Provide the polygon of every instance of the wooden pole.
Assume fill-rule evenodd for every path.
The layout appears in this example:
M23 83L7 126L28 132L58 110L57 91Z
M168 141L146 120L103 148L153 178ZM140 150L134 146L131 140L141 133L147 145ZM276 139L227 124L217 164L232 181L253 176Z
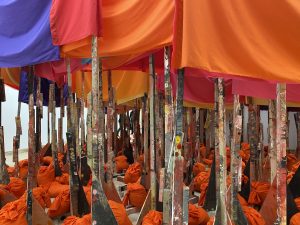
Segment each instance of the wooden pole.
M101 181L104 173L103 147L104 145L104 115L102 88L102 70L99 71L99 63L98 52L97 37L93 36L92 39L92 110L91 114L92 124L92 155L89 155L89 162L93 161L91 165L92 171L92 224L101 225L106 225L108 224L117 225L117 222L115 218L109 205L103 189ZM101 169L100 166L100 159L101 161ZM99 121L100 118L103 121Z
M154 60L154 56L150 54L149 61L149 74L150 72L149 79L149 92L150 112L150 178L151 198L151 209L155 210L156 208L156 189L157 185L156 176L156 165L155 160L156 162L156 157L155 128L155 79Z
M82 149L86 142L85 141L85 122L84 115L85 103L84 96L85 88L84 81L85 81L84 77L84 73L82 70L81 77L82 86L81 93L81 107L80 111L81 117L80 115L81 121L79 122L81 122L80 126L81 132L81 143ZM86 155L86 151L85 153L82 153Z
M218 133L216 134L218 141L218 148L216 152L219 157L216 157L216 159L219 158L219 166L215 168L218 174L219 182L218 181L219 189L219 196L217 204L217 209L215 223L216 225L218 224L227 225L227 212L226 208L227 198L227 192L226 179L227 175L226 156L226 150L225 127L225 119L224 96L224 80L219 77L216 81L218 102L217 113L218 117L217 122L218 120Z
M182 144L184 136L183 135L183 105L184 83L184 70L182 69L178 71L177 80L176 112L176 116L175 143L175 152L172 159L173 163L172 184L172 198L173 202L172 225L180 225L184 224L183 217L183 213L186 209L183 206L183 162L184 160L182 154Z
M107 174L106 178L108 181L112 181L114 168L113 165L114 156L113 141L113 130L114 124L113 126L114 120L115 107L114 93L114 89L112 85L112 75L110 69L108 72L108 86L109 100L107 110L107 165Z
M287 220L286 211L286 154L286 138L287 122L286 99L286 84L277 84L276 112L276 139L277 161L277 174L276 178L277 193L276 191L277 197L277 218L275 224L282 225L286 224L286 218Z
M200 162L201 162L201 158L200 149L201 141L203 141L203 135L201 138L201 130L202 132L201 128L200 121L202 122L203 122L203 117L201 117L201 115L200 117L202 109L201 111L199 108L196 108L195 118L196 126L196 133L195 131L196 136L195 151L196 154L197 152L197 161ZM202 118L202 121L201 120ZM203 145L203 142L202 143Z
M269 136L269 147L270 165L271 169L270 174L270 178L269 182L272 184L274 179L276 175L277 160L276 145L276 104L275 100L269 100L269 108L268 112L269 116L269 126L268 130Z
M164 171L165 178L164 182L163 203L163 225L171 224L171 220L172 204L170 191L171 187L171 174L168 170L170 157L172 143L173 131L173 124L174 118L173 111L172 88L170 80L170 47L165 47L164 52L164 70L165 104L164 108L165 118L165 156L165 173Z
M58 121L58 138L59 148L59 152L63 153L64 152L64 148L63 133L63 126L64 110L65 103L64 96L64 89L62 86L60 89L60 117Z
M41 120L43 117L43 93L41 93L41 79L40 77L36 77L37 79L37 86L36 93L37 91L36 100L36 130L35 134L36 138L36 150L35 152L36 156L35 161L36 171L38 171L38 169L40 162L40 151L42 146L41 139L41 131L42 133L41 124Z
M147 180L145 182L145 188L150 189L150 180L148 175L150 175L150 161L149 156L150 158L149 151L149 110L148 97L145 95L143 99L143 114L144 120L143 118L144 126L144 143L143 141L144 149L144 174L148 176L146 176ZM122 123L124 123L125 117L124 119L124 115L122 115ZM124 126L122 126L123 128L123 134L124 132ZM124 142L124 136L122 139L123 139Z
M199 126L200 126L199 130L200 134L199 132L200 140L200 144L204 144L204 109L199 109L199 118L200 116L199 121Z
M16 136L14 136L13 141L13 160L14 164L15 172L14 176L17 177L19 176L19 161L18 152L20 145L20 137L22 133L21 120L20 116L21 108L21 102L18 102L18 107L17 116L15 117L16 129Z

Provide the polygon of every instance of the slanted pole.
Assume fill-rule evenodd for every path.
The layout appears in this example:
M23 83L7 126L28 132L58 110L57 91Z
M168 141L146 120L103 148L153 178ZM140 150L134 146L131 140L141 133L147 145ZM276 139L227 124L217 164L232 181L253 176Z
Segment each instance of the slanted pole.
M175 150L174 155L172 154L173 167L172 174L172 199L173 203L172 222L173 225L181 225L188 221L183 221L183 215L187 208L183 206L183 162L184 160L182 154L182 144L184 136L183 131L183 105L184 83L184 70L180 69L178 72L177 79L176 113L176 117L175 124L176 122L175 136L175 147L174 145Z
M218 165L220 165L215 168L218 174L219 181L217 185L219 185L219 190L218 195L219 195L217 203L217 210L216 214L215 225L221 224L226 225L227 223L227 211L226 207L227 199L227 192L226 179L227 175L226 156L226 150L225 127L225 118L224 95L224 80L220 78L216 79L217 94L217 117L218 115L217 121L218 133L216 134L216 138L218 142L218 147L216 150L216 160L219 160Z
M151 209L155 210L156 208L156 189L157 185L156 176L156 149L155 136L156 132L155 123L155 83L154 56L150 54L149 59L149 92L150 112L150 179L151 199Z
M165 178L164 182L163 203L163 225L171 224L171 219L172 205L173 207L171 196L171 174L168 169L172 144L174 116L173 111L172 88L170 80L170 47L165 47L164 52L164 70L165 104L164 108L165 118L165 146L165 173L164 171ZM145 137L144 140L145 142Z
M99 66L98 50L98 46L97 37L93 36L92 39L92 102L91 116L92 132L92 152L89 151L88 157L92 171L92 224L103 225L110 224L117 225L117 222L115 218L109 205L102 186L102 179L104 176L104 160L103 158L104 154L103 150L104 142L104 109L103 105L102 84L102 73L101 66Z
M277 84L277 89L276 94L277 92L276 103L276 143L277 161L276 184L277 190L276 194L277 202L277 218L275 224L280 225L285 225L287 220L286 209L287 209L286 194L286 187L287 189L286 181L286 162L287 164L286 157L286 139L287 121L286 98L286 84Z
M274 179L276 176L277 159L276 146L276 104L275 100L269 100L269 108L268 112L269 116L269 126L268 130L269 136L269 146L270 166L270 177L269 181L272 185Z

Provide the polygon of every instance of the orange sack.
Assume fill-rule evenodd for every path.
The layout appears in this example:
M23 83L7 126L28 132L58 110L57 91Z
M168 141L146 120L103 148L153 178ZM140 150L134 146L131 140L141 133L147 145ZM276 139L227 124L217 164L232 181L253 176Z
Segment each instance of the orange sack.
M55 178L55 180L61 184L65 185L69 185L69 174L68 173L64 173L60 176Z
M209 179L209 173L207 172L201 172L193 179L194 189L196 191L201 191L201 185L204 183L208 183Z
M133 206L140 208L142 207L146 198L147 194L146 189L141 184L137 183L129 183L127 186L127 191L124 197L123 202L124 206L128 205L128 202Z
M55 198L48 211L48 215L50 218L54 218L62 216L70 211L70 192L69 190L65 190Z
M132 224L126 212L124 205L111 200L108 200L108 203L111 208L114 215L117 221L118 225L132 225Z
M136 162L136 163L131 164L128 168L125 174L124 181L126 184L131 183L136 183L141 176L142 170L142 168L140 164Z
M202 163L201 163L198 162L194 164L193 169L193 175L196 176L201 172L205 172L205 165Z
M128 169L129 165L127 161L127 157L123 155L121 155L116 157L115 156L116 171L119 173L123 172L123 170Z
M41 166L38 172L37 177L37 182L39 186L43 185L46 186L51 184L51 182L55 180L55 172L53 164L52 164L48 166Z
M91 186L85 186L83 187L88 203L90 207L91 205L91 197L92 199L91 192Z
M207 213L203 208L197 207L195 205L191 204L189 204L189 215L188 224L191 225L206 225L208 223L210 219Z
M91 214L86 214L88 215L85 215L81 218L74 216L70 216L65 219L63 223L63 225L91 225L92 223L92 221Z
M49 185L48 192L48 193L51 198L55 198L56 197L64 191L67 190L69 190L69 185L60 184L59 182L55 181L54 181Z
M24 193L26 189L26 185L24 181L20 178L12 177L10 177L10 183L7 185L3 185L3 188L11 193L18 198L20 198Z
M265 199L270 188L270 184L266 182L253 182L251 185L252 189L249 196L248 203L251 204L257 205L261 205Z
M142 224L143 225L162 225L163 220L163 216L162 213L154 210L150 210L143 219Z
M208 187L208 183L203 183L200 188L200 193L201 191L200 197L198 203L199 206L203 206L205 201L207 191Z
M242 208L247 220L249 225L265 225L265 222L263 218L260 213L253 208L247 206L243 206Z
M8 166L7 169L8 173L10 177L14 176L15 172L15 168L13 167Z
M300 225L300 213L295 213L297 214L293 215L290 221L290 225Z
M201 161L203 161L203 163L209 166L211 166L213 161L212 159L207 159L205 158Z
M22 179L26 178L28 173L28 160L26 159L24 160L19 161L19 177Z
M211 219L208 221L206 225L213 225L214 223L215 217L213 216L209 218Z
M42 162L44 166L49 166L52 162L53 161L51 156L45 156L44 158L43 156Z
M238 199L242 207L243 206L248 206L248 202L243 198L245 197L242 197L239 193L238 195Z
M0 221L1 225L27 225L26 214L26 204L25 199L22 198L15 201L7 203L0 211Z
M297 198L294 199L294 200L297 207L300 212L300 197Z
M200 152L201 158L206 158L206 147L205 146L201 146L199 150Z
M51 200L50 197L46 191L41 187L35 187L37 188L33 188L32 192L35 199L38 201L42 208L49 208L51 204ZM23 198L25 202L27 197L27 192L20 198Z

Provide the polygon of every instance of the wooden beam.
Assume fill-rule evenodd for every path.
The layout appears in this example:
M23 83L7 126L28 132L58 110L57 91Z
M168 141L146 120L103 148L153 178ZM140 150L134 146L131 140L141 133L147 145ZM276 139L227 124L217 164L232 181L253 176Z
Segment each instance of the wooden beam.
M174 116L173 110L172 89L170 78L170 47L165 47L164 52L164 76L165 98L165 102L164 109L165 117L164 115L165 123L164 135L165 141L165 169L164 173L165 177L164 183L163 202L163 225L171 224L172 201L170 192L171 186L171 174L168 169L172 144Z
M277 160L276 145L276 104L275 100L269 100L269 108L268 112L269 118L269 125L268 129L269 137L269 147L270 165L270 177L269 182L272 183L276 175Z
M276 111L276 139L277 161L277 175L276 179L277 193L276 191L277 197L277 217L276 224L282 225L286 224L286 170L286 162L287 164L286 155L286 137L287 123L286 100L286 84L277 84Z

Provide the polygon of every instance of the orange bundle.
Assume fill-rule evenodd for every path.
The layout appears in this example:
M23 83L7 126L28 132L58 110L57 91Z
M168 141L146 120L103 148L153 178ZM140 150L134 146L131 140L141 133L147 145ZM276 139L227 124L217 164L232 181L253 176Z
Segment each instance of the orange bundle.
M199 206L203 206L204 204L205 199L208 187L208 183L203 183L200 188L200 193L201 191L200 197L198 203Z
M91 214L86 214L88 215L85 215L81 218L74 216L70 216L65 219L63 223L63 225L91 225L92 223L92 221Z
M211 217L210 218L207 224L205 225L213 225L214 223L215 217L213 216Z
M205 165L202 163L197 162L197 163L194 164L193 169L193 175L196 176L201 172L204 172L205 170Z
M50 184L48 189L48 193L51 198L55 198L56 197L60 194L66 190L69 190L69 185L65 185L58 183L60 182L55 181Z
M290 221L290 225L300 225L300 213L297 213L293 215Z
M51 204L51 200L50 197L42 187L35 187L37 188L33 188L32 192L35 199L38 201L42 208L49 208ZM24 199L24 201L25 201L27 197L27 193L24 193L22 197L20 197Z
M194 190L199 191L201 190L201 185L204 183L208 183L209 179L209 173L207 172L201 172L194 178L193 182L194 186Z
M127 191L124 197L123 202L123 203L125 207L128 203L128 202L133 206L140 208L142 207L146 198L147 194L145 187L138 183L129 183L127 186Z
M189 220L189 225L206 225L209 221L210 219L207 213L204 209L194 206L196 205L190 204L189 205L189 217L188 222Z
M243 206L248 206L248 204L246 200L239 194L238 195L238 199L242 207Z
M126 184L131 183L136 183L140 177L141 175L142 169L140 164L136 162L136 163L131 164L127 170L125 174L124 181Z
M294 199L296 205L299 211L300 209L300 197Z
M48 216L52 218L54 218L62 216L70 211L70 192L69 190L65 190L55 198L48 211Z
M270 184L266 182L252 182L251 187L252 187L251 190L248 201L249 204L260 205L262 204L265 199L270 188Z
M41 166L38 172L37 177L37 182L39 186L43 185L46 186L50 185L51 182L55 180L55 172L53 164L52 164L48 166Z
M131 221L129 219L125 209L124 205L116 202L114 201L108 200L108 203L111 208L114 215L117 221L118 225L132 225Z
M127 157L123 155L122 155L115 157L116 171L119 173L124 172L122 171L126 169L130 166L129 165L127 161Z
M19 161L19 177L22 179L26 178L28 173L28 160L26 159L24 160Z
M250 150L250 144L245 142L244 142L242 143L241 144L241 149L244 150Z
M163 220L163 216L162 213L154 210L150 210L143 219L142 224L143 225L162 225Z
M52 162L52 157L50 156L46 156L42 158L42 162L44 166L49 166Z
M26 214L26 203L24 199L22 198L15 201L7 203L0 211L0 220L1 225L27 225Z
M239 153L239 155L245 163L246 162L248 161L250 157L250 153L248 151L244 150L240 150Z
M203 161L202 159L203 163L209 166L211 166L213 161L212 159L203 159Z
M247 184L249 179L248 176L247 176L243 174L242 175L242 182L243 184Z
M297 163L297 157L293 154L289 153L291 154L287 154L287 167L288 171L292 170L294 164Z
M26 189L26 185L24 181L22 179L14 177L10 177L10 183L7 185L2 185L2 189L3 188L8 191L14 195L18 198L20 198L24 193Z
M65 185L69 185L69 174L68 173L64 173L60 176L55 178L55 180L61 184Z
M253 208L247 206L243 206L242 208L247 220L249 225L264 225L266 224L263 218L260 213Z

